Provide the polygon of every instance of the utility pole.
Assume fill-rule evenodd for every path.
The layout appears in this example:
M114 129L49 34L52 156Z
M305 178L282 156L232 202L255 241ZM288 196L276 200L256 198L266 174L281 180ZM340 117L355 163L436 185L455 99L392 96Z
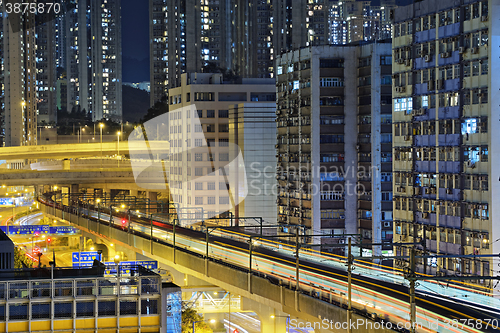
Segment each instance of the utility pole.
M352 318L352 282L351 284L352 271L353 257L351 252L352 248L351 237L349 237L348 240L348 259L347 257L348 262L347 265L348 265L347 269L348 275L348 306L347 315L348 333L351 333L351 325L350 325Z
M410 285L410 292L409 290L410 298L410 318L411 326L410 333L416 333L416 305L415 288L416 278L415 280L416 274L415 249L413 246L410 250L410 269L408 273L408 278Z

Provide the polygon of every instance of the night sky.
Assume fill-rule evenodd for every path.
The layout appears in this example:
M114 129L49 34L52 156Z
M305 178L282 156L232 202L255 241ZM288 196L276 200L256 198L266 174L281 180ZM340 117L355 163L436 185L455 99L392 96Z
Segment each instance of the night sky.
M149 1L141 0L122 0L122 44L123 66L123 82L132 82L149 81Z

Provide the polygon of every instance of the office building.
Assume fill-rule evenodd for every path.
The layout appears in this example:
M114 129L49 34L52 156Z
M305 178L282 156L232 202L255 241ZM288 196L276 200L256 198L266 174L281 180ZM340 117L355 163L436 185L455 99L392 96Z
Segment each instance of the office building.
M269 123L269 114L275 110L275 87L273 79L243 79L238 83L224 81L221 74L201 73L187 73L182 75L182 86L169 90L169 136L170 140L169 186L172 199L177 204L177 212L181 221L186 219L187 213L193 213L198 221L199 209L203 208L204 219L209 218L233 209L244 197L251 184L245 185L245 173L237 174L243 165L248 168L252 160L247 161L244 149L248 149L249 159L255 158L254 162L261 163L255 169L265 166L262 162L269 164L269 160L263 160L264 154L260 157L254 152L250 142L252 140L261 147L273 147L276 138L266 143L261 139L276 131L264 126ZM237 219L243 215L260 216L260 211L255 206L256 199L248 202L248 209L246 200L240 204L241 212L233 210L234 215ZM254 114L256 122L262 122L262 127L257 129L257 124L241 124L239 119L250 120L252 112L261 107L262 114ZM229 113L232 108L234 120L231 125ZM242 145L239 150L233 145L237 143ZM263 182L262 177L257 177L257 182Z
M391 141L391 43L372 43L346 46L321 46L305 48L283 54L277 61L277 112L278 140L277 144L279 185L278 204L279 223L305 226L308 234L340 235L345 234L360 234L365 243L378 243L392 240L392 185L391 174L392 168ZM341 239L322 237L324 243L337 242ZM390 245L384 250L391 251ZM373 248L379 252L381 248Z
M104 118L120 122L122 118L122 71L121 34L121 0L79 0L74 8L66 13L65 31L67 37L65 47L67 90L67 102L66 109L70 112L77 109L84 110L91 113L93 122Z
M0 296L0 332L28 332L58 330L64 331L81 330L90 330L96 332L104 332L113 329L148 332L180 332L180 314L181 303L180 288L170 283L162 283L160 276L143 268L134 276L121 277L113 276L103 276L104 268L95 267L75 269L67 268L41 269L29 269L14 271L0 270L0 285L2 292ZM167 311L167 307L173 310Z
M497 1L459 1L439 2L426 0L409 6L397 8L394 13L393 66L394 87L393 112L394 144L394 197L395 241L421 242L426 246L422 250L450 256L499 253L500 243L492 241L500 236L500 226L493 221L500 215L500 208L493 199L500 195L500 182L499 157L500 141L495 128L500 117L498 96L499 82L492 77L500 63L495 45L488 36L497 36L500 25L494 18L498 17L500 5ZM490 259L476 258L452 258L418 261L418 270L430 274L442 273L447 275L462 274L491 275L494 268ZM409 254L406 248L395 247L396 254Z
M6 14L2 4L0 4L0 10L3 14L0 18L0 59L1 63L0 82L0 144L4 146L14 146L35 145L37 141L36 131L37 121L36 86L35 19L34 15L27 15L23 16Z
M237 104L229 107L229 142L238 145L242 152L244 159L248 190L248 194L244 201L233 210L236 218L243 217L262 217L265 224L275 225L277 220L276 189L277 184L276 175L276 165L277 161L275 147L277 130L276 125L276 106L274 93L267 92L258 96L253 97L254 102ZM229 155L231 160L237 157Z

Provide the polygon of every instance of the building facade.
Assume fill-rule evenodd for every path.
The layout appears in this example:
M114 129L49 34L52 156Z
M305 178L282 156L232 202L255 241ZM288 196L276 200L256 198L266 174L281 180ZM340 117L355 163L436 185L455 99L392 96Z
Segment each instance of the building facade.
M56 44L61 41L56 39L57 34L56 23L59 20L48 20L44 22L36 22L36 68L37 76L36 83L37 105L38 122L48 124L57 122L57 110L56 106L57 96L57 70L59 59L56 52L57 48Z
M254 106L263 106L262 111L268 116L274 106L275 87L273 79L244 79L238 84L223 81L221 74L199 73L187 73L182 75L182 87L170 89L169 96L168 130L170 145L169 184L172 200L176 203L179 219L189 223L188 218L194 222L201 220L199 213L203 211L203 220L232 210L236 218L242 217L243 211L246 216L260 216L259 210L251 211L249 202L249 209L242 208L242 214L233 209L245 198L249 184L245 187L245 172L237 173L248 164L241 147L235 146L236 142L243 143L252 137L249 133L245 136L233 135L234 143L231 139L229 109L240 108L234 106L243 103L247 112ZM253 139L259 133L249 125L246 130L253 131ZM234 124L235 130L244 129ZM244 146L250 153L251 147ZM189 218L188 214L195 214ZM260 158L257 162L263 162Z
M374 43L363 45L339 46L322 46L306 48L284 54L277 61L277 112L278 139L277 146L279 191L278 198L279 223L304 225L310 234L340 235L345 234L360 234L365 243L379 243L383 240L390 242L392 238L391 125L391 49L389 43ZM323 242L330 242L326 237Z
M265 224L276 225L277 217L276 192L277 185L276 174L276 166L277 160L275 150L275 146L277 130L275 121L276 115L275 93L266 92L258 96L254 95L251 103L243 103L231 106L229 110L229 142L235 144L241 149L244 159L246 174L246 181L248 188L248 194L243 202L232 210L236 218L243 217L262 217ZM230 159L237 158L230 155Z
M496 1L424 1L396 9L394 18L393 63L394 86L393 113L394 148L394 232L396 241L421 242L424 246L419 250L451 256L499 253L500 243L491 241L498 238L500 227L494 222L500 213L500 209L493 199L500 195L499 144L498 132L494 131L500 117L498 96L499 82L492 78L500 64L497 55L497 45L491 42L500 32L500 24L492 18L500 16L500 4ZM434 274L440 272L447 275L462 274L490 275L493 268L490 260L475 258L448 258L418 262L418 271ZM396 254L408 254L405 248L395 247Z
M35 43L35 19L34 15L21 16L17 15L7 15L5 5L0 4L0 59L1 63L0 82L0 142L2 146L14 146L35 145L37 141L36 131L37 121L36 62Z
M167 0L150 0L149 3L150 23L149 27L150 39L150 103L151 107L163 97L167 93L168 75L168 55L167 51L168 47L168 34L167 25L168 21Z
M65 44L66 50L66 58L67 102L66 108L68 112L78 109L92 113L92 120L109 119L120 122L122 118L122 62L121 39L121 0L78 0L73 8L67 12L65 26L67 39Z

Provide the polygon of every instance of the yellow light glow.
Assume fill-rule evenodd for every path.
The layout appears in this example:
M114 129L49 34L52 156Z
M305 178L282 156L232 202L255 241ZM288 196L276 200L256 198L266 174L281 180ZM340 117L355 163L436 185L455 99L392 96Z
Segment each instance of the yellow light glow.
M100 203L100 199L97 199L96 202L99 203Z
M26 102L24 101L21 103L24 108L26 106Z
M214 319L210 319L210 323L212 323L212 324L216 322L216 320Z
M57 190L59 188L56 186L54 186L54 190Z
M120 136L121 134L120 130L118 133L117 131L117 135Z
M273 315L271 315L270 318L273 319L276 317Z
M125 206L123 203L121 206L122 209L126 207Z
M139 210L136 210L136 213L139 213Z
M95 251L93 250L96 248L92 247L90 249L91 251Z
M120 257L120 255L116 254L115 257L115 259L119 259Z
M2 188L6 188L6 185L2 185Z
M112 243L109 245L112 247L115 245Z
M101 122L99 125L100 128L103 128L104 126L103 122L102 124Z
M215 290L214 295L217 295L219 293L216 291Z
M10 193L6 193L7 197L9 194Z
M42 238L45 239L46 235L42 235Z
M28 189L25 189L25 192L28 192Z

